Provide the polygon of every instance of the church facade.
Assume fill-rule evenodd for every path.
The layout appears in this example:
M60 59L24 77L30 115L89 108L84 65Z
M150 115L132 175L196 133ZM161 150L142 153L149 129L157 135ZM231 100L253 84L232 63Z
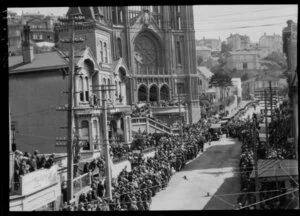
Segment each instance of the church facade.
M161 103L174 100L178 94L183 95L188 109L188 119L190 123L198 121L201 117L198 93L198 78L196 64L195 36L192 6L136 6L114 7L70 7L67 16L70 17L76 15L84 16L87 22L81 26L75 28L75 38L80 37L85 39L85 43L77 46L88 46L91 50L100 69L109 73L111 77L106 80L106 84L118 84L119 80L124 80L124 86L112 94L116 99L121 98L126 105L131 105L141 102L149 102L154 106L160 106ZM62 26L58 31L58 39L68 39L70 34L67 29ZM58 43L61 50L69 50L68 45ZM98 97L101 98L100 92Z

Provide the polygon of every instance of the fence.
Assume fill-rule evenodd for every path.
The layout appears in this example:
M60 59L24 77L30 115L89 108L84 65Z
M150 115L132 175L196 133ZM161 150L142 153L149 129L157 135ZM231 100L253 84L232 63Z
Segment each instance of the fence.
M74 179L73 180L73 193L75 194L81 191L86 187L87 187L91 185L91 173L87 173L85 174L80 176Z

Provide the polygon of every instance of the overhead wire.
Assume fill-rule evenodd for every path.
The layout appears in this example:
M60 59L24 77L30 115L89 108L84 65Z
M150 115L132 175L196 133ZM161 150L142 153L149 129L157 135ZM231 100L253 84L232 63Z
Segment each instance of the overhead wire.
M290 191L280 195L269 198L255 203L245 206L244 206L240 208L239 209L239 210L250 207L251 206L266 202L266 201L273 200L273 199L281 197L295 192L299 190L300 189L295 189L297 190Z

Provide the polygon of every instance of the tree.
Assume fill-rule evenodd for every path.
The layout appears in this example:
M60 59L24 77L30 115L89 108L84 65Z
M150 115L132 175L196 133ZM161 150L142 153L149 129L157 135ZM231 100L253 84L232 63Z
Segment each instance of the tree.
M202 56L198 56L197 59L198 66L200 66L203 61L203 57Z
M231 78L224 70L220 70L212 76L210 80L209 84L215 87L219 87L220 88L221 96L221 101L225 100L224 99L224 91L226 87L232 86L232 83Z
M248 73L246 73L241 76L241 81L245 81L249 79L249 77Z
M286 59L283 53L277 52L273 52L264 58L262 59L264 60L270 64L270 65L274 67L278 66L282 69L284 69L288 66L287 65Z

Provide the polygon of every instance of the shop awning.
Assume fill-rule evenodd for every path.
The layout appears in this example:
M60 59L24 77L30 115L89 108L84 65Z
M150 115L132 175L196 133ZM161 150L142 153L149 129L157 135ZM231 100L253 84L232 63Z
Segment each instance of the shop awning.
M261 178L266 178L270 181L276 181L276 178L280 177L280 179L286 178L291 179L289 178L298 176L298 161L296 160L275 160L272 159L268 160L258 160L258 177ZM253 178L255 177L255 173L253 170L249 178Z

